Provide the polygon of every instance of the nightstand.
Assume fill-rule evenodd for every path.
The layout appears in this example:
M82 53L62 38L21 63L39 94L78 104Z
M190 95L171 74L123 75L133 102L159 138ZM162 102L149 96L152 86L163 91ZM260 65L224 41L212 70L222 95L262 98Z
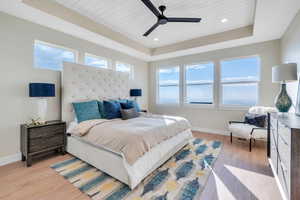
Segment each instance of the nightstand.
M49 121L45 124L36 126L32 126L25 124L21 124L21 145L22 161L26 161L26 167L31 166L33 158L45 153L52 151L59 151L63 154L65 154L66 140L66 123L61 121Z

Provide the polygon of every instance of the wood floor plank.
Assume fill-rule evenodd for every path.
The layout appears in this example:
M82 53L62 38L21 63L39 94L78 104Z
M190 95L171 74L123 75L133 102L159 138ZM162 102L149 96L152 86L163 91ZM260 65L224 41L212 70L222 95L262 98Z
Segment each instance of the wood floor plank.
M231 145L228 138L230 137L194 132L194 136L210 140L219 140L223 142L223 148L205 187L200 200L228 200L232 199L243 200L254 200L258 199L267 200L280 200L280 194L271 170L267 161L266 152L266 145L262 142L256 142L252 152L248 152L248 142L235 139ZM32 167L26 168L23 162L18 162L7 165L0 168L0 200L89 200L89 197L82 193L66 180L50 168L51 165L66 159L70 158L70 154L63 156L58 156L50 157L39 162L34 163Z

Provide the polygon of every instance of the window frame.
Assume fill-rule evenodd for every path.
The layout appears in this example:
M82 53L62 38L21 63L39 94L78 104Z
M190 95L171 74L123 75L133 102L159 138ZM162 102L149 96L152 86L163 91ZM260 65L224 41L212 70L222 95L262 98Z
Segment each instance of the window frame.
M156 68L156 101L156 105L166 107L180 107L182 103L182 84L181 73L182 69L181 65L176 65L177 64L173 65L165 65L157 67ZM159 73L160 69L166 69L175 68L178 67L179 71L178 88L179 86L178 97L178 103L162 103L160 102L159 89L160 85L159 81Z
M49 70L56 71L61 71L64 69L55 70L57 69L51 69L35 65L35 55L34 57L35 51L35 46L36 44L40 44L46 46L50 46L48 47L60 49L72 52L74 55L74 63L78 63L79 61L79 51L71 48L60 45L47 42L39 40L34 40L33 47L33 67L37 69Z
M114 70L116 71L121 72L123 71L118 71L117 68L118 63L124 64L129 66L130 70L129 76L132 81L134 78L134 65L130 64L126 62L116 60L114 66Z
M247 110L252 106L259 105L260 103L260 95L261 75L261 59L259 55L249 55L247 56L233 57L220 60L219 63L219 104L219 108L225 110ZM236 81L226 82L222 82L222 62L227 61L235 60L240 59L252 58L255 57L257 58L259 62L258 81ZM234 84L250 84L253 83L257 84L257 101L255 105L244 106L240 105L229 105L223 104L223 85Z
M98 68L101 69L112 69L111 60L105 57L100 56L93 54L85 52L84 55L84 61L83 59L84 65L86 65L92 67ZM98 59L102 60L106 60L107 62L107 68L105 68L93 66L86 64L86 56L92 57Z
M188 107L211 108L215 108L216 104L215 97L216 97L215 93L216 75L216 65L214 61L200 61L198 62L191 62L183 65L183 67L182 74L183 72L182 78L183 76L182 80L183 84L182 85L183 88L182 89L183 96L182 97L182 103L184 107ZM205 83L200 85L212 85L212 92L213 96L212 100L213 100L212 104L192 104L187 102L187 88L188 84L186 82L186 70L188 66L205 64L209 64L207 63L212 63L213 65L213 73L214 71L213 78L213 82L211 83Z

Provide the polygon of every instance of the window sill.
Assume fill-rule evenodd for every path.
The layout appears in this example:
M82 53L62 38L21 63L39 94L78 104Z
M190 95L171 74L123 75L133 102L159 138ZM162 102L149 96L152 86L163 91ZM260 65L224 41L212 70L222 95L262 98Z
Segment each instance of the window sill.
M181 107L180 104L166 104L156 103L156 106L159 107L174 107L178 108Z
M214 104L195 104L185 103L181 106L184 108L192 108L207 109L215 109L216 107L216 105Z
M248 111L251 106L227 106L221 105L223 106L219 106L219 110L232 111Z

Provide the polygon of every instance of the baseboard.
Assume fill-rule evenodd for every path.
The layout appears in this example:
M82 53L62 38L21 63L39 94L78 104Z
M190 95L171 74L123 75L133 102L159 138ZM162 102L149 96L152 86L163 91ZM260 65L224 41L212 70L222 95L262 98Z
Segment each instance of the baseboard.
M231 132L227 131L216 129L203 128L197 127L192 127L192 131L197 131L206 133L210 133L215 134L228 136L231 134L229 133Z
M287 200L287 199L285 195L284 191L280 183L278 176L274 167L272 163L271 159L268 159L270 165L274 176L275 178L276 183L279 189L281 196L283 200Z
M3 166L11 163L16 162L21 160L21 153L16 153L18 154L15 154L3 157L0 157L0 166Z

